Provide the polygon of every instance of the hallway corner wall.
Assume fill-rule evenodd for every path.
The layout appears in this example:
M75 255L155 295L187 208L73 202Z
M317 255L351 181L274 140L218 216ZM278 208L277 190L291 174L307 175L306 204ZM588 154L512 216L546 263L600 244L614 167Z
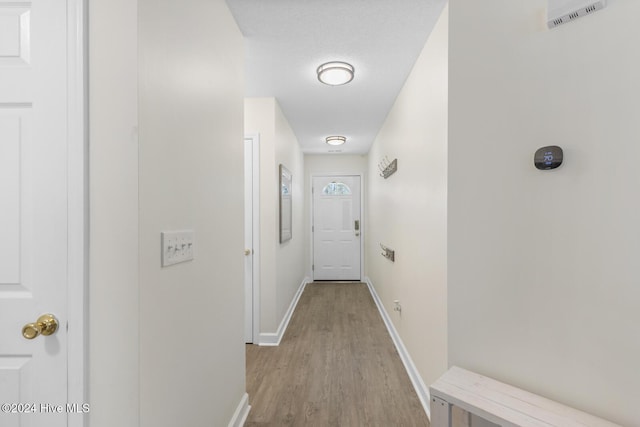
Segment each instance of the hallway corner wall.
M256 133L260 135L260 296L260 334L272 336L277 333L298 290L305 277L303 216L304 208L304 158L296 137L275 98L245 98L245 133ZM292 224L292 239L283 243L279 242L279 167L281 163L292 173L293 201Z
M436 380L447 368L446 312L447 260L447 141L448 100L447 87L448 53L448 16L446 6L378 135L368 156L368 173L366 243L366 272L423 380L427 385ZM398 159L398 171L387 179L381 178L378 164L386 155L389 160ZM392 262L381 256L380 243L396 251L396 261ZM394 300L399 300L402 312L394 311Z
M90 176L89 395L91 410L89 421L92 427L130 427L190 425L227 425L246 396L243 335L242 234L243 49L242 37L224 2L215 2L205 5L194 1L154 4L148 1L89 0L89 100ZM160 267L160 230L194 227L196 240L195 261L164 269ZM210 75L224 76L224 84L214 87L211 82ZM209 324L209 328L193 328L192 324Z
M170 1L138 0L139 156L140 322L140 427L227 425L245 396L244 291L244 227L243 122L244 70L243 37L225 2L190 0ZM161 231L194 230L194 260L161 268Z
M138 28L137 2L129 0L89 0L88 14L89 50L89 200L90 204L89 291L89 401L92 410L89 415L91 427L139 427L139 370L138 207L138 150L137 129L138 123L137 32Z
M640 1L611 1L600 11L549 30L545 23L547 1L518 2L499 0L479 2L450 0L449 271L449 362L627 426L639 425L640 379L639 301L640 207L639 131L640 103L640 59L638 52ZM565 160L560 168L542 172L533 166L534 151L548 145L562 146Z

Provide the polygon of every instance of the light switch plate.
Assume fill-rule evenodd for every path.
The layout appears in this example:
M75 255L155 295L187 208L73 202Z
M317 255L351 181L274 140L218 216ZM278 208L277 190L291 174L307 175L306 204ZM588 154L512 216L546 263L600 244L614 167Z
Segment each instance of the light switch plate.
M164 267L192 260L194 259L194 230L182 230L180 231L167 231L161 232L161 248L162 252L161 259L161 265Z

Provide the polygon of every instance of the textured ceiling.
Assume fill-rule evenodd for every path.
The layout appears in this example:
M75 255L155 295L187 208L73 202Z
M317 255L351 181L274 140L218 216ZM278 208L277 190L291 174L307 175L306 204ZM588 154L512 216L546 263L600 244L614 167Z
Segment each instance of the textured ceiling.
M443 8L445 0L226 0L245 38L246 97L275 97L279 103L305 153L326 153L337 149L344 153L367 153ZM320 64L334 60L349 62L355 67L355 78L351 83L341 86L328 86L318 82L315 70ZM345 135L348 142L340 147L331 147L324 143L324 138L330 135Z

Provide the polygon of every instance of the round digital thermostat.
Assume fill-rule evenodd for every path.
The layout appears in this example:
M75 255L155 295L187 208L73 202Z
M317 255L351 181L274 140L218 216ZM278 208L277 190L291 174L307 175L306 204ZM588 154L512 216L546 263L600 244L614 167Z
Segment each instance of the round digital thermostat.
M562 164L563 158L563 150L558 146L547 146L539 149L535 152L534 159L534 163L536 168L540 170L549 170L554 169L558 167Z

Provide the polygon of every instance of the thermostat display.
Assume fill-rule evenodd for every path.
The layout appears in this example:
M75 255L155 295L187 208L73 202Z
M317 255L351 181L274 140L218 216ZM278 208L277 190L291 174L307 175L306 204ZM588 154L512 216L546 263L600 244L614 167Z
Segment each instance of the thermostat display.
M563 158L563 150L558 146L547 146L541 148L536 151L534 158L534 163L536 168L542 170L547 170L554 169L558 167L562 164Z

